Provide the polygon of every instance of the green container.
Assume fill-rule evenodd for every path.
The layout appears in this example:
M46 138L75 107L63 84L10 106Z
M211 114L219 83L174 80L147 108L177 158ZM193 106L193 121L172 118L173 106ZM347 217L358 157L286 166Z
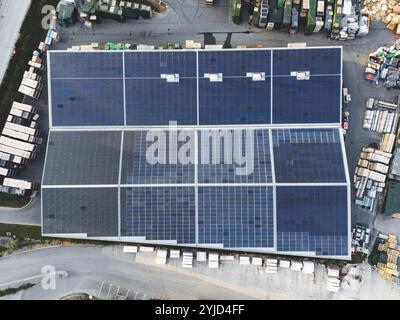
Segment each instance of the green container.
M307 16L307 22L305 30L305 34L311 34L315 28L316 22L316 12L317 0L309 0L310 6Z
M283 9L285 5L285 0L278 0L277 4L279 8L282 8Z
M241 0L232 0L232 21L236 24L240 24L241 22Z
M291 13L292 5L291 0L286 0L284 8L284 14L282 24L283 27L289 27L291 23L291 17L292 11Z

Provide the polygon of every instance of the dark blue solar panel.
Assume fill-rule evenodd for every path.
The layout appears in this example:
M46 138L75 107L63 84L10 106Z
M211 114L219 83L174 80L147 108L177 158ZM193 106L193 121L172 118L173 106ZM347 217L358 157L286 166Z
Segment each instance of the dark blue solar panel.
M297 49L273 50L273 75L289 75L293 71L310 71L311 75L316 74L335 74L340 75L341 71L341 48L324 48L318 49L314 48L312 49Z
M312 77L308 80L298 80L294 77L274 77L273 82L273 123L340 123L340 108L341 80L340 76L330 76Z
M52 122L53 126L72 126L117 125L124 125L123 80L51 80L52 90L51 94L52 112Z
M179 74L180 78L185 77L192 77L196 78L197 74L197 63L196 52L187 52L183 51L169 52L162 51L146 52L125 52L125 76L128 77L140 78L153 77L160 78L160 74Z
M227 50L222 51L199 51L199 78L204 77L204 73L223 73L223 76L240 76L245 77L247 72L264 72L267 77L271 74L271 51L267 50L251 50L247 51Z
M197 79L180 79L180 83L167 83L165 79L155 80L126 80L126 111L127 125L168 125L170 121L176 121L178 125L197 125Z
M199 203L198 213L199 233L199 244L223 244L226 248L270 247L274 247L273 214L272 188L264 187L246 187L200 187L198 191Z
M347 186L318 186L308 187L302 186L300 187L277 187L276 194L277 218L277 251L293 251L314 252L318 255L348 255L348 249L347 200Z
M270 124L270 78L266 78L265 81L252 81L251 78L224 78L222 82L210 82L209 79L199 79L199 119L200 125L251 124Z
M50 69L52 78L97 78L112 77L123 78L123 66L122 53L118 52L51 52L50 59L51 66Z
M199 149L198 179L199 183L253 183L272 182L272 178L269 143L269 130L226 130L203 130L199 131L198 145Z
M152 130L148 131L126 131L124 134L124 143L121 182L127 184L157 184L170 183L194 183L194 160L195 155L194 140L194 131L161 131ZM190 146L192 141L193 148L191 148L192 155L188 154L188 158L192 163L182 163L181 159L177 157L177 152L174 147L170 150L171 145L170 140L175 140L174 135L185 138L188 134L192 135L183 142L178 141L177 146L179 151L183 144ZM158 147L153 150L150 145ZM165 141L165 143L160 143L160 141Z
M168 187L164 188L158 187L148 187L144 188L121 188L121 235L128 237L146 237L146 240L177 240L177 243L188 244L195 244L195 192L194 188L182 187Z
M346 182L345 172L339 133L337 129L281 129L272 131L273 136L276 183L288 183L335 182Z

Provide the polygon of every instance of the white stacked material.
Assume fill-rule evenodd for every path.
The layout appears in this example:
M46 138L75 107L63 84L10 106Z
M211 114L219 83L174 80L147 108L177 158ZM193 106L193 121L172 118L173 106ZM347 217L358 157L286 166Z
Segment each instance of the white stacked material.
M14 139L4 136L0 136L0 144L1 144L12 147L18 149L32 152L36 151L38 145L27 142L24 142Z
M278 271L278 260L276 259L266 259L265 262L265 273L277 273Z
M396 141L396 135L392 133L387 133L383 135L381 140L380 143L380 150L390 153L393 151L394 145Z
M327 278L327 290L331 292L338 292L340 289L340 285L341 281L337 277L333 277L329 276Z
M123 252L126 253L137 253L138 249L137 246L124 246L123 248Z
M392 133L396 130L397 124L397 120L398 118L396 113L391 111L383 110L385 111L377 110L366 110L364 114L363 128L381 133Z
M242 265L250 265L250 257L244 256L240 256L239 260L239 264Z
M262 266L262 258L260 257L252 257L252 260L251 258L252 265L258 266Z
M21 189L26 190L32 190L34 189L34 185L33 182L19 179L9 178L4 178L3 185L9 187Z
M231 255L222 255L221 257L220 255L220 260L227 261L233 261L235 260L235 256Z
M301 271L303 267L303 263L300 261L292 261L291 264L291 270L296 271Z
M303 267L302 272L305 274L314 274L315 268L314 262L310 261L304 261L303 263Z
M338 278L339 277L339 273L340 273L339 269L332 268L328 267L327 269L327 273L329 277L334 277Z
M290 268L291 264L289 260L279 260L279 267L282 268Z
M219 268L219 255L217 254L209 254L209 258L208 256L209 262L208 267L211 269L215 269Z
M165 265L167 261L167 250L162 250L161 249L157 250L156 264L161 265Z
M153 247L145 246L140 246L140 252L153 252L154 250L154 248Z
M170 250L170 259L179 259L180 257L180 250Z
M207 261L207 253L205 252L198 251L196 256L196 260L200 262L204 262Z
M182 267L185 268L192 268L193 266L193 253L191 252L183 252Z
M149 50L153 50L156 48L152 45L145 45L142 44L138 45L136 49L140 51L141 50L145 50L145 51Z

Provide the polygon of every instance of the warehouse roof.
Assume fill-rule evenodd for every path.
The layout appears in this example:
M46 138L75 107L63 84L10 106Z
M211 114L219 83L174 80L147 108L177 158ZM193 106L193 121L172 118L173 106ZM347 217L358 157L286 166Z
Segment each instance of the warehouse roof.
M349 183L343 138L340 130L341 108L341 47L332 48L215 50L91 52L49 51L49 68L50 132L42 185L43 234L101 238L141 242L163 243L337 257L349 257ZM231 136L236 146L250 136L253 156L252 170L246 174L237 174L238 164L225 161L218 165L200 161L210 150L202 145L208 138L203 132L225 136L218 149L225 156ZM173 137L187 137L176 141L178 150L193 141L191 152L198 161L149 163L149 131L154 138L154 133L165 132L167 144L173 143ZM171 159L172 151L165 145L166 159ZM234 149L233 154L244 154ZM237 130L244 134L238 138Z

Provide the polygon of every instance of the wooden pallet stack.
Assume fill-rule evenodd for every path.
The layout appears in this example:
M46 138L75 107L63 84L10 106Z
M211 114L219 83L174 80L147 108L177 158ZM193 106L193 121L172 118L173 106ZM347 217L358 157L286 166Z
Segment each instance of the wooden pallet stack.
M387 259L386 263L378 263L377 266L379 274L383 276L386 280L393 280L393 278L399 278L398 263L398 259L400 256L400 245L397 244L397 237L393 235L389 235L387 242L383 244L378 244L378 251L387 252Z
M398 34L400 34L400 6L398 0L364 0L363 5L364 6L363 11L369 12L373 20L379 21L383 21L386 25L389 30L394 31Z

